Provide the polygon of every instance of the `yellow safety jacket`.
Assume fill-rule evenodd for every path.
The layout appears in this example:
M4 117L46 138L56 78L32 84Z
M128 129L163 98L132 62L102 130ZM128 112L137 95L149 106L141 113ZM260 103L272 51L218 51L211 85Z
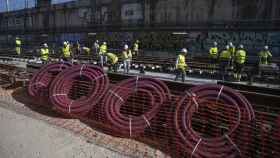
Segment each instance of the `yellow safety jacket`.
M176 69L178 69L185 70L187 66L185 59L185 55L179 54L181 55L178 55L176 63Z
M216 47L212 47L211 49L210 47L209 53L211 57L216 57L218 53L218 48Z
M131 50L126 50L128 51L124 50L122 53L122 57L124 60L127 59L132 59L132 54Z
M118 62L118 58L115 54L111 53L107 53L108 60L113 64L116 64Z
M223 50L220 55L220 57L219 55L220 60L227 60L231 59L231 52L228 50Z
M70 57L71 53L70 55L70 47L68 46L64 47L62 47L62 50L63 56L67 58Z
M241 49L242 50L239 50L236 52L235 61L240 64L244 64L246 60L246 51Z
M40 58L43 60L48 60L49 56L49 49L47 48L41 48L40 52L41 56Z
M260 53L259 51L260 64L268 64L268 58L271 57L272 57L272 55L270 51L261 51Z
M107 51L107 45L102 44L100 47L100 51L99 54L105 54Z
M18 39L15 41L16 45L16 52L19 56L21 53L21 45L22 43L20 39Z

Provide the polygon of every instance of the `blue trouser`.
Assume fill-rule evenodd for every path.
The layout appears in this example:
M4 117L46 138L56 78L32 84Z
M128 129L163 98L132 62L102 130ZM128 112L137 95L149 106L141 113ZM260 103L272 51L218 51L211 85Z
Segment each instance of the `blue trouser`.
M125 73L129 73L130 68L131 64L131 60L130 59L126 59L123 61L124 71Z

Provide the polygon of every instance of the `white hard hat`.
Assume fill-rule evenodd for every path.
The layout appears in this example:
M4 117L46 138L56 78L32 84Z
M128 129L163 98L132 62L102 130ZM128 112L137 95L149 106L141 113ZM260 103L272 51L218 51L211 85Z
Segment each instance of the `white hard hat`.
M183 53L187 53L188 52L186 48L184 48L180 51Z
M63 45L67 45L67 44L66 40L64 43L63 41Z
M228 49L231 47L228 45L227 44L225 48Z
M105 45L108 43L104 42L102 43Z
M129 48L127 44L125 44L124 47L124 49L128 49Z
M233 43L231 42L229 42L229 46L233 46Z
M43 45L44 47L48 47L47 43L44 43Z
M214 42L214 45L217 46L219 44L216 42Z
M244 45L240 44L239 47L239 48L244 49Z
M270 49L269 48L267 45L263 48L266 50Z
M96 40L97 43L100 41Z

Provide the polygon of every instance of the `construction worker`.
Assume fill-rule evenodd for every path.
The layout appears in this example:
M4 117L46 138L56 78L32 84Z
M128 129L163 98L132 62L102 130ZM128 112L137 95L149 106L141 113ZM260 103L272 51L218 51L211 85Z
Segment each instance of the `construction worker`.
M123 61L124 71L125 73L129 73L130 68L131 64L132 54L131 50L129 50L129 48L127 44L124 45L124 50L122 51L122 55Z
M106 64L106 59L107 47L107 43L106 42L102 42L104 43L100 46L99 51L99 57L100 65L103 69L105 62Z
M106 53L106 55L108 59L109 67L109 71L113 71L112 70L115 72L117 72L118 68L118 59L117 55L116 55L112 53Z
M139 45L140 41L138 40L137 39L133 45L133 55L134 55L138 56L139 52Z
M47 63L49 58L49 51L48 46L45 42L40 50L40 58L43 62L43 64Z
M20 38L18 37L16 37L15 43L16 47L15 47L17 55L20 56L21 54L21 48L22 42Z
M236 47L234 46L232 42L229 42L229 51L231 55L230 66L231 69L233 69L234 63L234 59L236 51Z
M212 69L212 72L214 72L215 65L217 61L218 53L218 43L216 42L214 42L213 45L209 50L209 54L211 62L210 68Z
M66 41L63 43L62 52L62 54L63 58L61 58L65 61L69 61L71 57L70 46Z
M185 59L188 52L186 48L183 48L177 58L176 63L176 74L175 81L177 81L180 75L182 78L182 82L186 81L185 80L186 74L187 63L186 65L186 59Z
M239 83L240 81L242 76L242 72L244 65L246 61L246 52L243 45L242 46L241 44L236 52L234 62L235 60L235 66L234 75L235 81L236 79Z
M95 52L93 53L98 54L99 52L99 41L97 39L94 43L94 50Z
M222 78L222 80L225 80L226 71L228 66L230 65L231 59L232 58L229 45L227 45L223 51L222 49L222 53L221 51L219 58L220 66L220 71Z
M270 51L269 52L269 48L270 47L266 46L263 48L265 49L260 52L259 53L259 64L261 65L262 64L267 65L268 63L268 59L272 57L272 55Z

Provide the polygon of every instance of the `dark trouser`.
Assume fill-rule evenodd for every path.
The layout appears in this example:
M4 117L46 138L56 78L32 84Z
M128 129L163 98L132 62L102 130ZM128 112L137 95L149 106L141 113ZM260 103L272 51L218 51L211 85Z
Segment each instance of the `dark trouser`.
M239 74L241 74L243 70L244 64L242 64L235 62L235 68L234 73Z
M62 57L62 60L66 62L67 62L71 61L71 57Z
M117 72L118 70L118 64L117 63L115 64L110 64L109 67L109 71Z
M236 80L237 79L239 82L241 78L244 65L245 64L242 64L235 62L234 76Z
M225 76L227 72L227 68L229 63L227 60L221 60L220 63L220 67L219 65L220 69L221 79L224 80L225 80Z
M181 75L182 82L186 81L185 80L186 75L186 71L183 69L177 69L176 72L176 74L175 80L176 82Z

